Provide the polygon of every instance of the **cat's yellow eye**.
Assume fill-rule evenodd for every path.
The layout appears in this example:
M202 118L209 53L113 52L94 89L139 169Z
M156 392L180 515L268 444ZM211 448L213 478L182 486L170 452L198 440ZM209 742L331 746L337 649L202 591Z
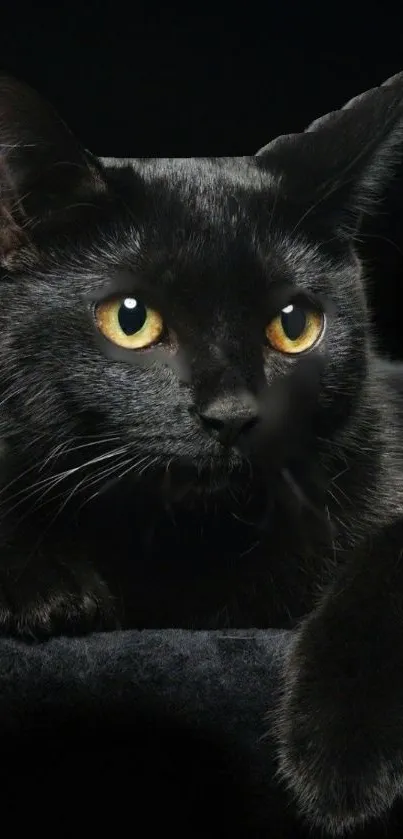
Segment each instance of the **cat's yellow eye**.
M304 352L312 348L318 343L324 333L325 319L321 312L300 304L289 304L272 320L266 328L266 336L269 343L274 349L286 354L296 354Z
M141 301L134 297L121 297L104 301L97 304L95 310L95 316L97 327L108 340L120 347L133 350L143 349L156 343L160 338L164 329L162 317L158 312L148 307Z

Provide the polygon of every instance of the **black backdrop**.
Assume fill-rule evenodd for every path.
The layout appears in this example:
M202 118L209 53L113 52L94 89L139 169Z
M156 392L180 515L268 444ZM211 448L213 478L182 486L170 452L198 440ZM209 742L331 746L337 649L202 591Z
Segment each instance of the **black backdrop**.
M292 2L232 5L212 10L198 5L159 7L150 3L104 3L58 5L33 3L28 10L16 2L0 12L0 68L25 80L48 97L90 150L102 155L129 156L176 156L251 154L275 135L301 129L315 117L337 107L357 93L403 69L403 11L398 3L336 5ZM394 355L402 355L400 309L403 305L403 163L396 182L389 194L381 216L366 226L363 248L370 274L383 346Z
M34 1L29 12L16 2L8 12L1 8L0 63L6 70L22 77L49 97L94 153L144 156L249 154L277 134L302 129L308 121L403 68L403 11L399 11L399 4L377 3L370 12L369 4L345 6L294 1L270 2L227 6L227 13L217 5L214 12L190 3L187 11L172 3L161 9L151 3L71 3L65 8L56 3L45 6Z

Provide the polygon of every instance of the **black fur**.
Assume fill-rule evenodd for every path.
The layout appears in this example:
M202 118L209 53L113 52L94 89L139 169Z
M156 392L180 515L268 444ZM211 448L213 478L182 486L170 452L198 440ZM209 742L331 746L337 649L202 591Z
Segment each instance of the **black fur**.
M310 821L336 834L384 812L402 788L403 698L402 660L403 583L401 579L403 435L400 367L377 358L370 329L363 270L354 247L362 213L377 207L402 143L403 75L316 122L303 134L279 138L254 157L235 159L97 161L80 147L46 105L17 83L3 80L0 91L1 189L0 241L1 491L0 623L3 633L37 638L114 627L186 627L190 628L294 626L303 618L285 668L284 687L275 718L281 773ZM157 348L138 352L118 351L97 333L93 309L101 298L131 294L161 312L167 327ZM265 327L285 305L295 300L324 312L324 337L312 351L294 358L272 350L265 339Z

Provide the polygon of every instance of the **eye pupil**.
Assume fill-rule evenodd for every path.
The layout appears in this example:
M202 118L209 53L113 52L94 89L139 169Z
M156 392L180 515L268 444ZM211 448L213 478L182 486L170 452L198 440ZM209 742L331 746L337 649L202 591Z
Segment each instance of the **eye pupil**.
M290 304L281 311L281 323L285 336L291 341L297 341L304 332L307 326L307 313L301 308Z
M147 314L146 307L139 301L133 298L125 298L122 302L119 308L118 317L119 326L126 336L130 336L135 334L141 330L146 322L147 318Z

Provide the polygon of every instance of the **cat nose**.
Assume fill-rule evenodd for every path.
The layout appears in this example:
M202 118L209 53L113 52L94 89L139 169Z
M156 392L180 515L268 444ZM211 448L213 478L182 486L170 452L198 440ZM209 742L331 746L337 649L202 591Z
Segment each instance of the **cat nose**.
M216 437L223 445L230 446L235 444L257 425L259 421L259 411L257 402L250 393L238 393L214 399L198 414L203 426L207 432Z

